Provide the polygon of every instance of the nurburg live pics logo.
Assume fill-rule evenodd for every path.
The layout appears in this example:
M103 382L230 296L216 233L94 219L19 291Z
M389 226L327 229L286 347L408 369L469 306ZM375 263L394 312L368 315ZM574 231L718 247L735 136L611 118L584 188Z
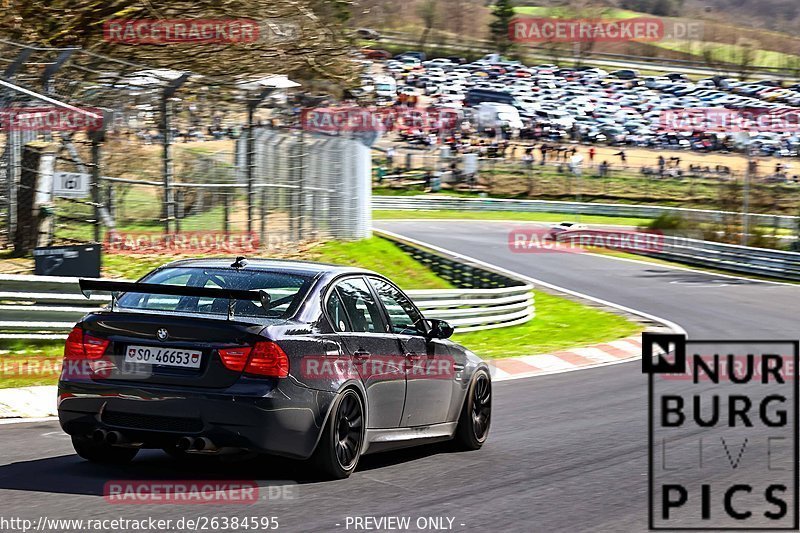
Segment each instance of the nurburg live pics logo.
M799 341L757 340L687 340L684 335L643 333L643 371L648 377L648 525L650 530L764 531L797 530L800 525L798 510L798 358Z

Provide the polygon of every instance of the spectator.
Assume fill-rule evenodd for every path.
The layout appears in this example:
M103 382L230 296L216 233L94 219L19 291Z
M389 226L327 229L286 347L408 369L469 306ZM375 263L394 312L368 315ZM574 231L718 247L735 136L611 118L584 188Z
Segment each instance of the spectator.
M394 147L390 146L387 150L386 152L386 156L387 164L389 172L393 172L394 166L394 161L395 151Z
M524 167L526 171L530 171L534 162L534 158L532 152L527 149L522 157L522 162Z

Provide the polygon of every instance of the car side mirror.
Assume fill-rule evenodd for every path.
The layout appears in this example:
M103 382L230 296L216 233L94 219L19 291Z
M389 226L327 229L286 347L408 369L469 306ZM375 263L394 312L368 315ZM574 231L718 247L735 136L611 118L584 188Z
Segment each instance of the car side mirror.
M428 328L427 337L430 339L446 339L452 336L454 332L454 328L444 320L436 319L428 319L426 321Z

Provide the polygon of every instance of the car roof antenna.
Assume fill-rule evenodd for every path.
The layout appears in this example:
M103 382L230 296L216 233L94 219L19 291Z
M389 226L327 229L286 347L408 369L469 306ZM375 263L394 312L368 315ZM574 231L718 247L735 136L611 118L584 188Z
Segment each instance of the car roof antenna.
M248 262L244 256L240 256L236 257L235 262L230 266L233 268L239 269L244 267L246 266Z

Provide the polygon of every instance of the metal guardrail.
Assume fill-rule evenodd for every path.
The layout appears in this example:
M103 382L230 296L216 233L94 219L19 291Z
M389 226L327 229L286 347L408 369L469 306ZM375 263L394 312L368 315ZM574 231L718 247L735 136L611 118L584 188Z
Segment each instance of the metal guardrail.
M373 196L373 209L386 210L456 210L489 211L544 212L574 215L598 215L637 218L655 218L666 213L678 215L697 222L719 222L732 217L741 218L742 214L728 211L703 210L673 207L627 204L585 203L558 201L482 198L467 198L425 195L427 196ZM752 224L757 226L774 227L797 230L800 217L794 216L759 214L751 213L749 217Z
M25 275L2 275L0 282L0 339L34 339L63 338L80 318L86 314L97 310L110 302L110 297L102 295L93 295L88 301L80 292L77 278ZM529 285L480 289L412 290L407 292L428 318L438 318L448 321L460 332L466 332L520 324L534 318L534 298Z
M643 254L649 256L709 268L794 281L800 281L800 253L749 247L676 237L664 237L661 245Z

